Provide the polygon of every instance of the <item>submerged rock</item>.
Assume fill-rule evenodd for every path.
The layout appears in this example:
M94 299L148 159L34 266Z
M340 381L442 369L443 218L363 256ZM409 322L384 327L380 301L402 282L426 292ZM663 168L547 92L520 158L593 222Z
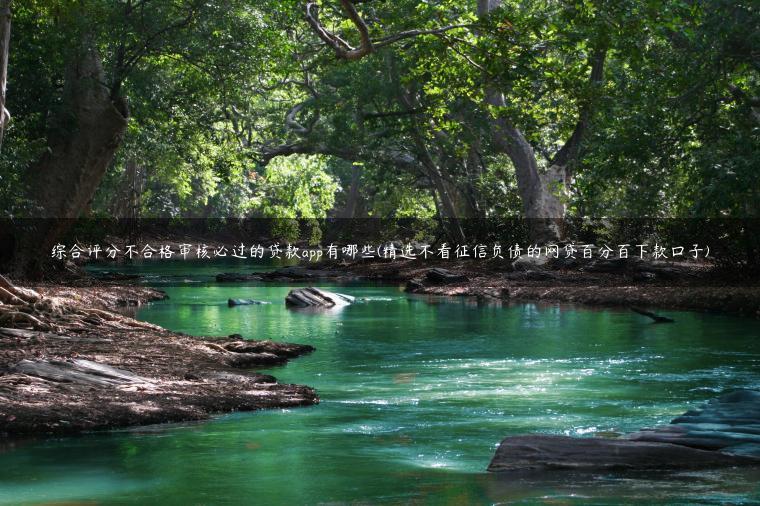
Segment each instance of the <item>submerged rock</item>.
M228 299L228 306L231 307L245 305L265 305L270 303L266 301L260 301L252 299L234 299L230 298L232 299Z
M760 459L702 450L680 445L664 443L640 442L623 439L585 438L577 438L565 436L536 435L508 437L502 441L487 470L492 472L561 469L590 470L614 470L691 469L718 466L727 466L760 464Z
M286 297L286 304L290 306L301 307L324 307L328 308L332 307L349 305L355 301L354 297L348 295L331 292L312 287L291 290Z
M503 440L489 466L488 471L503 471L568 468L575 469L688 469L718 466L749 465L760 465L760 391L741 390L718 397L697 410L691 410L673 420L670 424L629 434L620 439L582 438L542 435L509 437Z
M630 440L639 441L671 443L720 452L753 456L760 459L760 391L739 390L721 396L712 400L697 410L691 410L676 418L670 424L650 429L644 429L628 436Z

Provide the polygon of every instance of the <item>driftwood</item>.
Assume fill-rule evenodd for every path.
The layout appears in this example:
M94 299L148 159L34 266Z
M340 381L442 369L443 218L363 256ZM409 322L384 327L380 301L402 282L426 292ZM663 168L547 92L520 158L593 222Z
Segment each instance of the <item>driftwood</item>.
M286 297L286 304L290 306L301 307L324 307L328 308L348 305L354 302L355 298L351 296L327 291L311 287L297 289L291 290Z
M64 360L23 360L14 366L11 371L37 377L56 382L107 386L131 384L151 384L151 380L134 374L130 372L95 362L81 359Z
M629 308L634 312L639 314L650 318L656 323L674 323L675 321L673 319L655 314L655 313L638 308L634 307Z
M156 330L161 328L151 324L134 320L125 316L98 309L80 307L67 302L62 302L54 298L46 298L33 290L15 286L5 277L0 274L0 326L8 328L24 329L42 331L60 334L69 334L87 330L94 325L108 328L125 330L130 329L143 329Z

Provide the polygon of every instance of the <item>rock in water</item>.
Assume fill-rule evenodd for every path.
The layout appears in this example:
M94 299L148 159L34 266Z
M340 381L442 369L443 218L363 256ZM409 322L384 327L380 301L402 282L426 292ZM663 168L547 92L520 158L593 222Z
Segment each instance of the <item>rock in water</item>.
M561 469L590 470L613 470L692 469L709 467L760 464L760 459L731 455L664 443L637 442L623 439L579 438L564 436L535 435L508 437L502 441L488 468L492 472Z
M250 299L228 299L228 306L231 307L245 305L260 305L269 304L269 302Z
M749 390L737 390L712 400L697 410L691 410L676 418L669 424L630 434L629 439L637 441L662 442L733 454L751 456L760 459L760 392Z
M327 291L312 287L291 290L286 297L286 304L290 306L301 307L321 307L328 308L348 305L354 302L355 298L351 296Z
M581 469L689 469L719 466L746 465L760 465L760 391L740 390L715 398L697 410L691 410L673 420L670 424L636 432L619 439L581 438L542 435L509 437L502 441L489 467L490 471L564 468Z
M440 268L434 268L427 271L425 275L426 280L432 283L441 284L447 284L451 283L464 282L468 281L467 276L460 274L454 273L448 270Z

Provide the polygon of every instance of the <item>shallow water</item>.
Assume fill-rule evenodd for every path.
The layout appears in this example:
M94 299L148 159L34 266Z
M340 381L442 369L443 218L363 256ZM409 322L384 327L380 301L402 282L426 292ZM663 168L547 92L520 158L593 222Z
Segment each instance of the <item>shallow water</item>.
M396 287L354 284L330 288L364 299L340 311L316 313L285 309L283 298L292 286L263 284L219 285L210 280L219 267L199 269L176 263L136 268L156 273L146 282L164 288L172 299L142 307L137 317L175 330L200 335L242 334L247 337L314 344L316 352L269 371L281 381L308 384L318 389L322 404L307 408L226 415L204 423L158 426L70 438L0 445L0 504L320 504L324 503L513 504L760 504L760 469L718 470L673 474L595 474L551 473L540 475L497 476L483 472L499 440L508 435L539 432L589 437L628 431L665 422L727 388L760 388L760 325L754 320L715 315L662 311L678 321L673 325L653 325L645 318L623 310L593 310L562 305L478 304L470 300L409 296ZM268 300L270 305L226 307L228 297Z

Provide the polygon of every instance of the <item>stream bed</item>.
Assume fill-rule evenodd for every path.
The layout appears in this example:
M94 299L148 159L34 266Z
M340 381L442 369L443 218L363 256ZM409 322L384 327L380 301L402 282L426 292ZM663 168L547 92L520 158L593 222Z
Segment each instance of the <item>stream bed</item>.
M171 299L141 307L136 317L186 334L219 336L237 333L250 338L313 344L318 351L267 371L281 381L315 386L322 403L308 408L222 415L208 422L145 427L83 436L30 441L0 441L0 504L231 504L618 504L760 504L760 469L727 469L667 474L659 473L576 474L563 472L501 476L484 472L499 441L508 434L545 433L600 438L663 423L723 391L735 388L760 388L760 324L753 319L662 310L677 323L657 326L644 317L621 309L595 309L558 305L479 303L471 299L448 299L406 295L400 287L357 283L338 286L326 282L317 285L362 299L341 311L311 312L286 309L283 298L294 285L263 283L217 284L211 271L178 265L146 278L145 283L166 290ZM227 298L249 298L272 302L265 305L227 307Z

